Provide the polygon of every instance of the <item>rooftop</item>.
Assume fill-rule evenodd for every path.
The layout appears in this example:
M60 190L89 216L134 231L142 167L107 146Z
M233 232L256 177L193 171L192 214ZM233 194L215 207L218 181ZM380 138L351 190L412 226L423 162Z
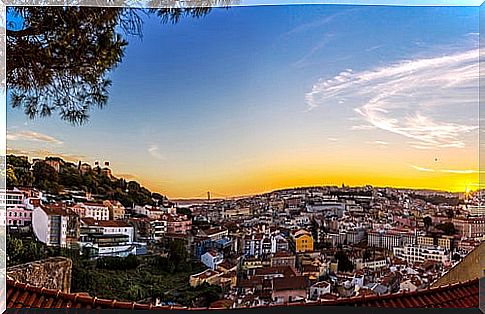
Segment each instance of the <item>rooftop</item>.
M81 218L81 221L87 225L92 226L108 227L117 228L127 228L132 226L128 224L129 223L123 221L117 220L94 220L96 219L89 217L85 217L87 218Z
M479 281L476 279L465 282L423 290L378 296L375 295L333 299L306 303L307 306L323 305L344 306L381 307L388 308L479 308ZM206 308L190 308L167 306L156 306L131 302L125 302L96 298L81 294L67 293L33 286L7 279L7 308L56 308L123 309L168 310L202 310ZM288 305L277 305L284 306L303 305L297 303Z

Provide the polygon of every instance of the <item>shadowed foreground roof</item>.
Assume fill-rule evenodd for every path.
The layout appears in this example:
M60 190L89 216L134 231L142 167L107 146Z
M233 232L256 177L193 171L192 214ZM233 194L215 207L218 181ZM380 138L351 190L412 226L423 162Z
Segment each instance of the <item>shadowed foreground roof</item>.
M418 291L412 292L374 296L343 298L327 301L303 303L294 303L283 306L301 306L320 305L343 306L383 307L394 308L422 308L426 307L443 308L479 308L479 279L474 279L466 282ZM190 308L166 306L155 306L112 300L100 299L82 294L66 293L54 290L36 287L11 280L7 280L7 308L83 308L128 309L139 309L168 310L172 309L183 310L204 310L207 308Z

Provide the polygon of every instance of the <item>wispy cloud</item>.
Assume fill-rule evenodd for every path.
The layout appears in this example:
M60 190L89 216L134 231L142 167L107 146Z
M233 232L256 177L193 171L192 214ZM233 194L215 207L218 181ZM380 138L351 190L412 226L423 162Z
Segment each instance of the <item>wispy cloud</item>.
M364 49L368 52L370 52L381 48L385 46L383 45L376 45L371 47L370 47L366 49Z
M471 169L461 170L446 169L444 170L440 170L440 172L448 173L461 174L470 174L479 173L479 171L477 170L469 170Z
M374 140L376 141L369 141L366 143L370 144L374 144L378 145L385 146L389 145L389 142L378 140Z
M335 35L330 33L328 33L324 35L323 39L310 49L305 55L295 62L292 64L297 67L302 67L306 65L309 59L319 51L326 47Z
M27 131L9 132L7 132L6 139L9 141L23 140L30 141L42 142L47 143L60 145L64 143L63 142L51 136L41 133L28 130Z
M435 170L433 169L426 168L414 165L411 165L411 167L419 171L426 172L435 172Z
M464 135L477 130L478 125L457 121L455 116L448 114L445 119L441 113L445 109L449 112L463 113L471 105L477 106L478 70L478 48L443 56L403 61L366 71L355 72L350 69L343 71L331 79L320 79L305 96L308 110L323 106L340 106L346 104L353 106L355 112L367 123L356 125L352 129L379 129L403 136L410 139L410 145L418 149L433 148L461 148L465 146ZM473 109L468 111L475 115Z
M413 168L419 171L426 172L434 172L443 173L462 174L472 174L479 173L479 171L478 170L468 169L460 170L462 169L432 169L418 166L414 165L409 165Z
M161 153L158 146L154 144L151 144L148 149L148 153L154 158L160 160L164 160L166 159L164 155Z
M335 13L320 19L299 25L290 30L282 35L283 38L289 37L295 35L302 33L307 32L312 29L319 28L323 26L328 24L337 18L337 17L345 15L350 13L356 11L356 9L349 9L347 10L340 11L337 13Z
M339 139L337 138L330 137L329 136L328 141L335 142L339 141Z

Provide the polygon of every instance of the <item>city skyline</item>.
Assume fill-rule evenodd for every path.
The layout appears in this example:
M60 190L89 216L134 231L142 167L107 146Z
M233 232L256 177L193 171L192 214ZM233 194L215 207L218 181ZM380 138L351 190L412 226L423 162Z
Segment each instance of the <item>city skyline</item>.
M475 189L478 184L478 7L380 7L315 5L303 6L217 8L201 19L186 19L176 25L162 25L155 19L146 19L143 39L131 38L123 63L111 73L112 85L108 107L95 111L86 125L74 127L54 118L28 120L23 112L9 107L7 129L8 153L25 154L31 157L58 156L75 161L110 160L115 176L135 179L148 188L174 198L190 198L212 191L225 195L250 195L282 188L314 185L389 186L457 191Z

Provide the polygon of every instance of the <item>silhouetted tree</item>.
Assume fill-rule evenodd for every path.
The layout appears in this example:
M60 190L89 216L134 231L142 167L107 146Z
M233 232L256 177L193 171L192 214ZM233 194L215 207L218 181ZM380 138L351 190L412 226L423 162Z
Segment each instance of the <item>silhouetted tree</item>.
M79 124L88 120L90 109L104 107L107 103L111 82L108 78L108 73L117 67L123 59L129 36L142 37L143 17L152 14L156 15L162 23L178 23L183 17L199 18L211 11L210 5L228 2L215 0L209 1L200 1L200 7L188 6L179 8L176 1L161 3L150 1L149 5L169 5L169 7L157 9L143 9L123 8L124 1L118 1L119 6L108 7L44 6L29 6L7 7L7 31L6 35L7 53L7 83L11 96L11 106L22 108L29 117L48 116L55 112L64 120L74 124Z

